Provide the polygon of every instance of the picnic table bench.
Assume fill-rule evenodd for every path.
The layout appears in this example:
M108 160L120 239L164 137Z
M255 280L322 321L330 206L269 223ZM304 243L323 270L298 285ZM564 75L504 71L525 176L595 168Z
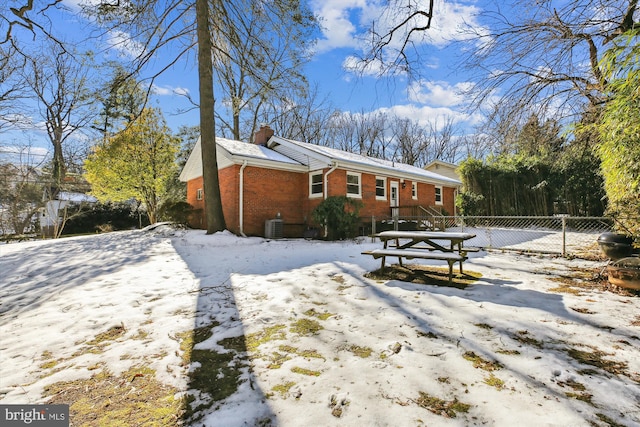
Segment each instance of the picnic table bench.
M450 232L402 231L385 231L374 236L384 242L384 248L361 252L365 255L370 255L375 259L382 258L381 269L385 266L386 257L398 257L399 263L402 267L402 258L411 259L426 259L446 261L449 267L449 281L452 281L454 263L458 262L460 267L460 274L464 273L462 263L467 259L467 252L479 250L475 248L463 248L463 242L476 236L474 234ZM389 241L395 241L395 245L390 248L388 245ZM449 245L439 243L436 241L449 241ZM400 239L410 240L401 244Z

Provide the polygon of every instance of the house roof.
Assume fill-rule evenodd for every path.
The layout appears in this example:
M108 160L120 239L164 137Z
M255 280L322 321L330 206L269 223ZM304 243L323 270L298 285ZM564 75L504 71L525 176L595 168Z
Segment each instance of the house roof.
M246 163L253 166L261 166L303 172L313 171L335 166L353 170L428 182L453 186L461 185L460 181L417 167L401 163L374 158L318 145L272 136L269 140L266 147L259 145L216 137L218 162L218 167L221 169L230 165ZM202 176L201 146L199 139L180 175L180 180L185 181Z
M455 164L439 160L435 160L424 166L424 169L431 171L435 173L455 179L460 180L460 176L457 171L458 166Z
M264 146L218 137L216 137L218 167L221 169L236 164L241 164L245 162L255 166L262 166L275 168L296 169L303 169L303 165L296 161ZM199 137L179 177L183 181L187 181L202 176L201 142Z
M418 167L402 163L360 155L329 147L296 141L274 136L269 141L267 145L275 150L294 158L314 170L331 166L336 164L340 167L351 168L373 173L384 174L400 177L450 185L461 185L460 180L438 174Z
M428 168L435 165L440 165L451 168L451 169L455 169L459 166L453 163L444 161L437 159L430 162L426 165L425 164L425 168Z

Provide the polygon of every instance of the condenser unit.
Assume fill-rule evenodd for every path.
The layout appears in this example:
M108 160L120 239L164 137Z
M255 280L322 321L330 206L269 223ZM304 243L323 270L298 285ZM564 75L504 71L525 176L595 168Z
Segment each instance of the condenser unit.
M283 238L283 219L271 219L265 221L265 238L272 239L278 239Z

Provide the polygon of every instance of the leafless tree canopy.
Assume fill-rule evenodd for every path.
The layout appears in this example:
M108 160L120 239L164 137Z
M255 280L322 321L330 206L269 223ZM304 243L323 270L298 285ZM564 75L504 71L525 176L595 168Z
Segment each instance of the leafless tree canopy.
M41 51L47 51L51 54L43 58L33 52L25 55L25 66L21 72L21 77L28 85L37 102L39 113L37 117L45 124L48 138L53 148L53 162L52 169L53 181L59 185L64 179L66 168L63 149L65 141L73 134L86 128L95 115L91 108L93 101L88 88L88 68L81 63L77 62L76 58L63 51L57 43L47 40L42 45Z
M434 15L434 0L422 2L414 0L390 0L386 5L382 15L373 22L368 33L368 38L364 41L366 48L364 54L359 57L358 68L363 71L373 69L377 70L380 75L393 75L398 73L407 74L419 74L421 67L419 59L420 55L416 55L416 46L422 43L415 38L421 38L426 31L430 29Z
M603 77L599 62L604 51L611 47L610 43L618 35L639 25L638 19L637 0L575 0L568 2L544 0L535 2L517 2L507 15L498 4L481 15L481 19L488 23L492 30L491 34L475 33L476 50L470 51L466 59L466 65L477 83L474 89L474 105L478 108L495 107L496 99L500 99L500 109L509 111L512 116L510 120L522 122L521 111L526 116L534 112L541 116L549 115L557 119L575 117L583 112L588 105L597 105L602 102L607 82Z

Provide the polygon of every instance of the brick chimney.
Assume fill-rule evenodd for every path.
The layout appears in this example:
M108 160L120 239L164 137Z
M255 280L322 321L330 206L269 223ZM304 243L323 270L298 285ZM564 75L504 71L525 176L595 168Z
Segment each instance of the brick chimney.
M258 145L265 145L269 139L270 137L274 135L274 131L266 124L262 124L259 130L255 132L254 139L254 143Z

